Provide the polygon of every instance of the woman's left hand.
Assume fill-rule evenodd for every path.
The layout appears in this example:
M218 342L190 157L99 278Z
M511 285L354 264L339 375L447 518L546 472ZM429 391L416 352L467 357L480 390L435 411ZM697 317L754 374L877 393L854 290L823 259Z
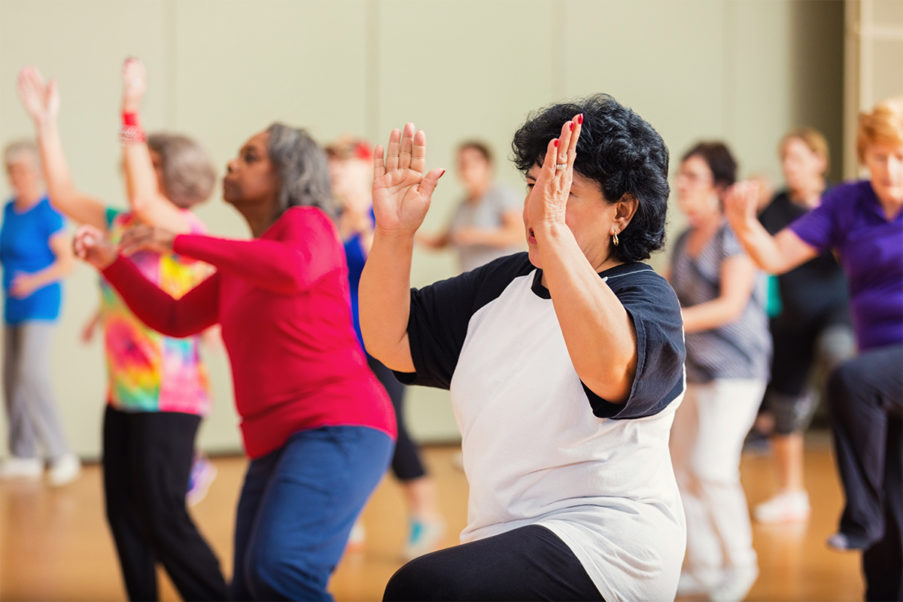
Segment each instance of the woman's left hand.
M125 255L131 255L139 251L154 251L160 253L171 253L173 249L173 244L176 234L170 231L157 227L145 225L137 225L126 230L123 235L119 245L120 252Z
M140 108L142 100L146 92L147 86L147 78L146 69L143 64L139 59L132 57L128 57L124 62L122 74L123 85L122 108L124 112L137 112Z
M582 128L583 116L579 114L564 124L559 137L549 141L546 154L537 178L525 202L525 215L530 226L535 229L544 223L565 224L565 216L567 203L573 178L573 168L576 155L577 142Z

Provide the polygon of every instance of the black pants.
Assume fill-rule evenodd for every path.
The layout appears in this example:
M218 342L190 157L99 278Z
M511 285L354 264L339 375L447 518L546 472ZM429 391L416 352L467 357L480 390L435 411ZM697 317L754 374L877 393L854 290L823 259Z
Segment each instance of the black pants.
M397 426L397 439L391 465L393 473L398 480L403 482L420 478L426 475L426 471L423 465L417 445L408 434L404 421L403 406L405 386L397 380L390 369L368 354L367 359L369 367L388 393L394 408Z
M827 396L832 419L836 457L847 501L840 522L840 531L854 538L870 542L863 555L863 569L866 579L866 599L885 600L903 600L903 343L868 351L838 367L830 377Z
M104 419L103 446L104 488L107 519L115 542L128 595L131 600L158 600L156 562L162 564L182 598L186 600L223 600L227 598L227 587L217 558L197 528L188 512L185 499L194 452L194 440L200 421L200 416L171 412L150 412L128 413L107 407Z
M392 601L435 600L485 601L492 600L602 600L601 595L572 551L551 530L531 524L499 535L431 553L411 561L398 570L387 584L383 599Z

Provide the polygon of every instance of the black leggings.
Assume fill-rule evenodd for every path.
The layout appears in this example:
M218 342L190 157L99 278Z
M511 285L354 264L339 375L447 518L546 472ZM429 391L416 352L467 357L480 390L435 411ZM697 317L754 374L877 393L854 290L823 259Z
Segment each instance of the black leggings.
M840 471L846 502L840 523L840 531L853 538L869 542L862 559L866 582L866 597L870 600L903 600L903 464L903 343L862 352L859 357L846 362L836 369L829 379L827 396L833 427L836 460Z
M131 600L158 600L156 564L162 564L182 598L186 600L224 600L227 596L227 587L217 558L195 525L186 507L186 494L193 458L195 437L200 421L200 416L173 412L123 412L107 406L103 426L103 476L107 519L115 542L128 595Z
M367 359L369 367L386 390L392 402L395 413L397 425L397 440L391 463L392 470L396 478L402 482L414 480L426 476L426 471L422 462L417 445L410 437L405 426L403 408L405 386L396 379L392 371L368 354Z
M436 600L559 600L603 600L601 595L577 558L562 540L545 527L530 525L491 537L431 553L411 561L398 570L388 582L383 599L391 601Z

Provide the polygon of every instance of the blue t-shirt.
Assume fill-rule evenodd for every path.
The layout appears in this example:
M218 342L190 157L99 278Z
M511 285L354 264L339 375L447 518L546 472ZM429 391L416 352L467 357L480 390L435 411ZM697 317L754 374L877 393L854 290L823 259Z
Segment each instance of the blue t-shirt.
M15 298L8 296L13 279L20 273L34 273L45 269L57 260L49 245L50 238L64 229L63 217L50 204L46 197L24 212L17 212L12 200L5 205L2 227L0 231L0 262L3 268L4 318L6 324L13 325L30 320L56 320L59 315L62 292L61 283L55 282L35 291L26 298Z

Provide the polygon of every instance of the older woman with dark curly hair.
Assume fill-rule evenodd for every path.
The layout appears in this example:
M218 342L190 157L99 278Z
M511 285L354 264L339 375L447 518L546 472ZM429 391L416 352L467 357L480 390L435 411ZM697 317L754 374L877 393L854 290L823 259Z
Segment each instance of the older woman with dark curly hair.
M372 248L360 285L360 319L367 349L407 382L449 389L463 440L464 467L470 484L468 525L461 535L462 545L417 558L400 569L386 586L386 600L671 599L675 594L685 542L684 518L668 452L669 429L683 390L684 348L679 304L667 282L641 261L662 245L668 192L668 152L660 136L638 115L607 96L594 96L575 103L553 105L530 117L513 138L516 163L526 176L528 190L522 215L529 251L504 257L462 275L411 292L409 285L413 243L442 170L425 171L426 136L411 124L392 132L385 159L381 147L376 151L373 193L376 226Z

